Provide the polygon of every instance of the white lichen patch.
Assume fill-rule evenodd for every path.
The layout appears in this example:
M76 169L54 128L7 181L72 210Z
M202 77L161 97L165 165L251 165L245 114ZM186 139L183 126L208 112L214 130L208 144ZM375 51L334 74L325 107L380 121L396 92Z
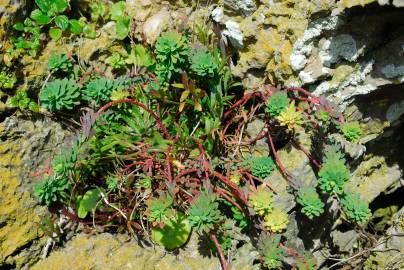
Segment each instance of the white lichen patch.
M363 51L363 48L359 49L357 47L357 43L352 36L346 34L342 34L331 38L323 42L319 55L322 62L324 66L330 67L332 65L344 60L351 62L356 61Z
M225 24L226 28L222 33L223 36L227 38L234 47L238 48L242 48L243 46L243 35L240 29L240 27L238 23L234 21L230 20L228 20Z
M339 17L335 16L329 16L331 17L321 18L309 24L308 29L304 32L303 37L296 42L293 48L293 51L290 57L291 68L292 67L294 71L298 71L303 69L307 63L307 59L312 51L314 44L315 40L320 37L323 32L326 31L332 30L337 28L340 22Z

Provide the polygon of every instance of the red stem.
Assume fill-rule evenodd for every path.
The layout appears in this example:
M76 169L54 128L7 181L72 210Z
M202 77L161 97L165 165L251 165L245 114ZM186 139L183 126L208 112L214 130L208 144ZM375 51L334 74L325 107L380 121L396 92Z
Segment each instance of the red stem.
M263 95L259 92L252 92L254 93L249 93L245 95L239 100L230 107L225 113L223 117L223 120L227 118L231 113L234 110L238 107L244 105L250 99L255 96L257 96L261 97Z
M199 171L199 169L193 168L189 169L187 169L178 174L175 178L176 182L177 181L182 177L192 173L195 173Z
M198 143L199 148L201 152L202 158L202 162L204 169L205 175L205 179L206 181L209 180L209 164L206 158L206 154L204 149L201 143Z
M222 267L222 270L229 270L229 267L226 260L222 249L215 235L214 235L211 231L210 236L216 247L218 251L219 255L220 262Z
M320 103L319 98L315 96L310 92L302 88L298 87L292 87L285 89L288 91L295 91L300 92L309 97L313 99L312 102L318 104Z
M99 115L103 112L107 110L109 108L117 104L125 103L129 103L140 107L149 113L152 117L156 119L158 125L159 125L163 132L166 138L167 139L172 141L172 138L169 133L162 121L160 117L154 112L145 105L142 103L136 100L132 99L122 99L120 100L112 101L103 106L97 113L97 115Z
M240 210L240 211L245 213L244 209L236 202L227 194L226 193L224 189L217 187L215 188L215 192L222 196L224 198Z
M267 136L269 143L270 141L270 146L274 156L275 161L281 172L284 176L288 176L289 177L291 176L290 173L288 173L286 169L280 161L277 155L276 150L274 145L272 135L271 137L270 131L268 131Z
M230 188L237 197L246 205L247 205L247 200L244 194L239 188L237 185L232 182L227 178L223 175L218 172L214 171L212 171L213 175L216 177L223 183Z

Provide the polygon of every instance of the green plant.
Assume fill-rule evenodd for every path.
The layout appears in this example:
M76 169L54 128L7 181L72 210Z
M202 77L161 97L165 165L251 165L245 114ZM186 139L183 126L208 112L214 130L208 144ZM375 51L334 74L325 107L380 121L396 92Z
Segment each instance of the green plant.
M144 45L140 44L134 44L136 45L132 45L130 52L128 56L125 60L126 64L130 64L142 67L150 67L155 64L155 62L150 52Z
M74 145L68 149L63 150L62 152L54 157L52 161L52 168L56 175L63 177L68 178L74 175L78 158L78 144Z
M93 212L98 204L98 203L102 196L101 194L102 190L98 188L94 188L96 189L87 190L85 194L82 196L76 196L78 217L83 218L87 216L88 212Z
M173 201L173 200L170 196L164 195L162 195L158 198L152 198L147 202L149 213L149 218L148 216L149 221L153 223L155 225L159 224L163 224L165 221L169 219L168 212L171 208Z
M289 222L288 213L287 215L286 211L279 207L275 206L271 212L265 215L264 220L264 226L269 230L274 233L281 232L285 229L286 229Z
M343 191L344 184L349 180L350 173L348 169L345 164L345 161L342 155L336 147L330 147L326 150L323 165L320 170L318 175L319 175L318 183L320 188L323 192L341 194Z
M271 175L272 173L275 168L275 164L272 158L270 157L265 156L261 156L259 157L252 157L248 160L245 162L247 166L251 168L251 173L256 177L258 177L263 179Z
M263 258L263 265L269 269L281 269L283 265L283 258L285 254L285 251L279 247L279 246L281 239L281 235L275 235L277 234L273 235L261 235L258 244L258 248Z
M189 49L187 41L183 36L176 32L165 32L157 39L155 47L156 57L158 61L156 68L156 72L158 76L160 81L164 83L169 81L173 74L178 74L187 62L188 55Z
M126 5L124 1L120 1L116 3L115 3L111 6L110 13L109 13L112 20L115 21L116 25L116 37L118 40L122 40L126 38L128 35L130 31L131 18L127 15L126 15L125 11Z
M296 201L302 206L301 212L306 215L309 219L313 219L313 217L317 217L321 215L324 211L324 205L314 187L302 187L298 192L298 196Z
M1 71L0 74L0 89L12 89L17 81L15 76L13 75L8 74L4 71Z
M282 110L278 116L276 118L280 124L282 126L286 126L289 131L294 132L300 128L304 122L302 112L296 109L294 100L292 101L286 109Z
M106 17L108 9L108 7L103 3L91 3L90 8L90 12L91 20L95 22L102 18Z
M210 194L205 191L201 193L198 197L195 198L187 212L188 218L192 226L196 229L198 233L204 233L202 232L208 233L214 229L215 225L218 225L222 220L222 215L218 208L218 204L216 195Z
M195 49L191 51L191 55L190 60L191 63L190 68L197 76L204 77L208 77L212 78L213 77L217 74L219 67L211 53L205 48L198 48L200 49Z
M113 192L114 191L117 189L118 185L118 181L116 176L112 175L108 176L106 180L107 188L108 190Z
M80 88L77 83L73 80L64 78L66 79L58 79L51 82L47 84L39 94L39 98L44 108L52 112L60 111L64 109L72 110L79 102L80 92Z
M20 52L19 54L26 51L32 56L36 56L37 53L41 45L40 34L41 36L41 28L34 23L30 18L26 18L23 23L18 23L13 26L16 31L22 32L22 36L16 37L13 36L10 38L14 46L16 51Z
M264 185L260 185L256 190L252 191L248 197L248 202L249 202L251 206L257 214L263 216L269 213L273 210L273 201L274 203L273 193Z
M234 206L232 206L231 209L233 216L234 221L237 222L238 226L242 229L247 229L251 227L252 223L251 219L249 219L241 210Z
M163 228L159 227L152 227L152 237L153 241L169 250L178 248L184 245L188 240L191 234L192 228L188 219L183 213L178 212L172 216L168 219L166 221Z
M359 194L355 193L345 192L342 196L341 201L343 209L348 218L349 219L353 221L358 223L367 222L371 216L371 212L368 206L368 204L364 202L361 198Z
M34 187L34 191L35 195L39 198L40 202L49 205L54 202L61 201L67 198L67 192L70 188L70 184L66 178L59 178L54 175L50 176L45 176L41 183L35 183Z
M68 58L66 54L52 54L49 59L48 64L48 69L51 71L61 71L66 72L72 69L73 65L73 64L72 60Z
M360 138L362 134L362 131L359 124L357 122L354 122L350 123L346 123L341 126L341 129L342 133L346 140L350 141L351 142L357 142Z
M95 104L99 105L103 102L107 102L110 101L110 97L112 93L117 87L117 86L114 82L114 81L104 77L97 77L87 82L87 83L84 87L83 91L84 99L86 100L95 102Z
M106 59L106 63L111 66L114 70L118 70L124 68L126 65L125 59L118 53L117 52L113 52L111 56L110 56Z
M28 109L34 112L39 112L39 107L37 103L31 100L28 96L27 91L23 90L24 89L21 89L17 90L15 95L11 97L7 100L7 104L12 108L19 108L20 110L24 110Z
M279 116L282 111L286 110L289 105L289 99L287 96L286 92L276 92L267 100L266 105L266 110L269 114L270 116L275 117Z

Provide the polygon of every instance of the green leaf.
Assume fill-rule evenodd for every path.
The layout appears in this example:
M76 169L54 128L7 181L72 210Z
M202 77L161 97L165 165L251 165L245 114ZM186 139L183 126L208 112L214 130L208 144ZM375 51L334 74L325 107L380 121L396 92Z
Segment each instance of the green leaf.
M49 30L49 34L52 39L57 41L58 40L61 38L62 34L62 30L57 28L52 28Z
M118 2L113 5L112 6L110 12L111 19L116 21L120 19L124 16L125 12L125 2L123 1L119 1L121 2Z
M40 107L39 106L36 102L32 101L29 103L28 109L29 107L29 111L30 110L34 112L38 112L40 111Z
M32 11L30 17L34 20L40 25L45 25L51 22L51 18L45 14L40 10L38 9L36 9Z
M96 37L96 33L92 25L85 25L83 28L83 32L85 36L85 37L90 38L94 38Z
M132 45L131 51L126 60L124 61L128 64L133 64L139 66L149 67L153 65L154 64L154 60L151 55L151 54L147 49L146 47L141 44L137 44L133 46Z
M55 17L55 22L58 27L63 30L67 29L69 26L69 20L67 16L63 15L60 15Z
M51 9L51 1L49 0L35 0L35 1L37 5L44 13L48 13Z
M52 3L54 7L57 12L58 13L62 13L67 9L69 5L68 0L52 0L53 3Z
M76 199L77 209L77 213L78 217L83 219L84 218L87 216L88 212L83 206L83 204L81 204L81 203L83 196L78 196Z
M78 209L78 216L81 218L85 218L88 212L94 211L98 202L101 197L101 191L98 189L93 189L87 191L82 198L77 197Z
M14 25L14 29L18 31L23 31L24 29L24 24L20 22L21 23L17 23Z
M158 227L152 228L152 237L153 241L160 245L164 246L167 249L173 249L178 248L184 245L187 241L191 233L192 228L188 220L184 214L178 212L178 213L168 220L164 225L162 229Z
M15 96L10 98L9 98L7 103L10 107L14 108L18 107L19 101L17 97Z
M78 20L77 20L74 19L69 21L69 30L74 34L79 35L81 34L83 30L81 25Z
M130 29L129 24L130 26L130 17L126 16L125 17L121 17L116 23L116 32L117 38L118 40L122 40L126 38L129 33Z

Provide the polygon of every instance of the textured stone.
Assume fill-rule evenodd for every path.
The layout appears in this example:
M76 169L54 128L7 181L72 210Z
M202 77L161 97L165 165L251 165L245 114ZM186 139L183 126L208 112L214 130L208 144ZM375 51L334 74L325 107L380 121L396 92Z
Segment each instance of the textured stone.
M37 260L44 242L40 228L41 220L47 213L46 209L37 205L36 201L32 198L31 194L33 183L32 175L40 164L44 163L50 154L49 149L57 149L57 146L61 144L64 138L64 132L59 125L47 119L27 119L14 117L10 117L0 125L0 222L0 266L12 266L16 269L27 267Z
M45 260L38 263L30 269L35 270L47 269L52 270L66 269L79 270L94 269L98 270L127 269L133 269L152 270L156 269L175 270L185 270L198 269L215 270L220 268L220 264L217 258L213 257L202 257L196 252L187 247L187 251L183 251L178 255L171 254L158 247L152 248L141 248L135 240L130 240L127 236L121 235L114 236L106 233L92 236L83 234L78 235L68 243L63 249L54 252Z
M143 26L143 33L146 39L146 40L149 44L153 44L162 32L167 29L170 23L170 21L171 17L169 12L167 9L163 8L157 13L148 18L145 22Z

